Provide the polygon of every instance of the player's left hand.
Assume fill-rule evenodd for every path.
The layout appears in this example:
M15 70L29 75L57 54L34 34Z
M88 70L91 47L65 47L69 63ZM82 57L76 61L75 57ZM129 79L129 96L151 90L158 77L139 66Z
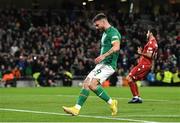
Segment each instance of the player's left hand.
M102 55L98 56L95 60L95 64L97 64L101 62L101 61L105 59L105 56Z

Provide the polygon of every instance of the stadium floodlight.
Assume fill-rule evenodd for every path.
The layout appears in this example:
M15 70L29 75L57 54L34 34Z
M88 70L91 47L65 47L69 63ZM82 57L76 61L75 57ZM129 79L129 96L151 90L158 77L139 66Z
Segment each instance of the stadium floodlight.
M95 0L93 0L88 0L88 2L91 2Z
M86 2L83 2L82 5L85 6L86 6Z

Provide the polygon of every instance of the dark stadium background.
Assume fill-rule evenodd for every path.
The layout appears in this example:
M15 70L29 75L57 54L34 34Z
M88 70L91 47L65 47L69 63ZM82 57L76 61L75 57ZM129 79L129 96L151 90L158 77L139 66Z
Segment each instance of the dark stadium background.
M146 41L146 32L148 26L154 26L158 31L158 37L157 37L159 46L158 55L154 68L147 77L145 84L154 85L180 85L180 16L180 0L95 0L91 1L85 0L8 0L0 0L0 78L7 74L13 73L14 77L7 81L6 86L16 86L16 81L18 86L58 86L63 84L65 86L71 86L75 81L78 82L83 79L94 66L93 60L99 54L99 43L100 33L94 30L91 24L91 20L94 15L100 12L104 12L108 17L111 23L118 28L122 35L122 40L117 72L110 79L111 85L115 86L118 79L123 81L132 66L136 64L136 60L138 56L136 52L138 46L143 46ZM5 86L2 82L0 85ZM121 84L125 84L125 82L121 82Z

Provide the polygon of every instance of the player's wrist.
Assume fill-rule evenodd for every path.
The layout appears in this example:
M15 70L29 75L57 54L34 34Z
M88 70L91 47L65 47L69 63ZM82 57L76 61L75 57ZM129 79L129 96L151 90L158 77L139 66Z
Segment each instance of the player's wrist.
M103 54L102 57L105 58L107 57L107 54Z

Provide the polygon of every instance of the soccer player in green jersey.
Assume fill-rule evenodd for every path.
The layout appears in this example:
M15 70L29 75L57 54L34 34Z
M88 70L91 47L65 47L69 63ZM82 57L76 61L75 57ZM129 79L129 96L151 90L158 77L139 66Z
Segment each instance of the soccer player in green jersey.
M63 106L64 111L67 113L74 115L78 115L80 111L81 108L85 102L89 95L89 91L91 90L92 91L103 100L109 104L112 112L112 115L116 115L118 111L117 104L118 106L118 101L116 100L112 100L112 99L105 91L102 87L101 84L110 76L114 73L117 66L117 62L119 54L118 52L120 48L120 42L121 36L117 29L110 25L105 14L101 13L95 16L92 21L96 29L103 31L103 34L101 40L101 50L100 55L96 58L95 59L96 66L95 67L87 76L83 83L83 86L81 90L75 106L71 107L67 107Z

